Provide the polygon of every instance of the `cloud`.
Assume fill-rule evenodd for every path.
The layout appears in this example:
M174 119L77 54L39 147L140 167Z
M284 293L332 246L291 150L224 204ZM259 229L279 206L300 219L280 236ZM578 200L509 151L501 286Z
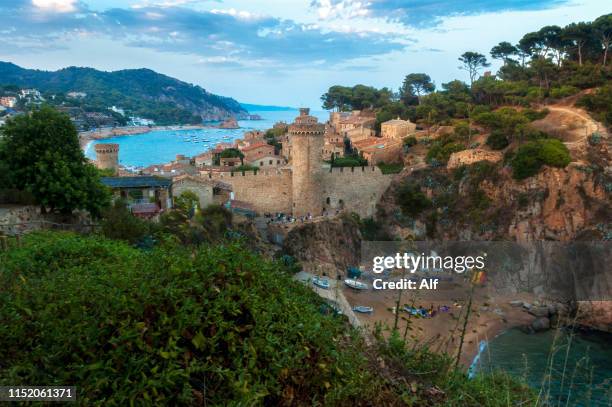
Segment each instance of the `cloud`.
M459 15L469 15L514 10L534 10L557 6L567 1L563 0L464 0L460 1L454 0L313 0L311 4L317 11L320 19L349 19L365 17L381 17L391 21L396 21L409 26L418 27L427 27L439 24L444 17Z
M37 8L45 11L49 11L62 13L66 13L73 12L77 10L77 0L32 0L32 5Z
M331 65L348 59L372 56L404 48L405 44L392 35L366 31L342 32L322 28L315 24L302 24L292 20L282 19L230 8L226 10L215 9L206 11L181 7L161 6L143 6L128 8L115 8L97 12L74 0L34 0L36 4L21 0L17 0L17 7L0 6L0 18L6 28L13 29L5 38L15 41L25 41L55 42L73 37L75 33L108 37L133 47L140 47L165 52L192 54L204 59L209 58L208 65L217 59L219 65L234 66L249 66L252 61L270 61L269 66L292 66L309 64L324 59Z

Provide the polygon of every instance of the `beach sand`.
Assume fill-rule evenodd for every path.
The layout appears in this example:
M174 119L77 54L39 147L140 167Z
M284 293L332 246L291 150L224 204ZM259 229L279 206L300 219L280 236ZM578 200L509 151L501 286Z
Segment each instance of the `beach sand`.
M439 306L449 306L449 312L440 312L431 318L419 318L402 311L399 317L399 331L403 336L405 332L408 343L416 343L427 344L432 350L457 355L469 294L469 287L467 283L457 282L445 282L438 290L403 290L400 305L401 310L405 305L437 310ZM528 301L532 299L517 295L512 297L490 296L486 287L475 289L472 304L472 309L466 330L460 363L468 367L477 353L480 341L491 339L510 328L531 323L534 318L520 307L512 307L509 302L517 299ZM376 290L358 291L343 286L342 292L352 306L364 305L374 307L373 314L357 314L366 329L373 330L376 323L381 323L385 326L393 327L395 316L392 310L396 305L398 290Z

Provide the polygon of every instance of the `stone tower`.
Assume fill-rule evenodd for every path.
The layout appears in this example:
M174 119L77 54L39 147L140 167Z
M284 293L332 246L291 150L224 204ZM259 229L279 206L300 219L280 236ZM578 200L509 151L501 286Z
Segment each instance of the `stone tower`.
M95 144L96 160L96 164L97 168L102 169L111 169L116 171L119 166L118 162L119 144Z
M325 126L319 123L316 117L310 116L308 108L300 108L300 114L289 127L289 134L292 146L292 198L293 206L292 214L297 217L306 215L321 216L323 206L321 189L322 175L322 165L321 154L323 149Z

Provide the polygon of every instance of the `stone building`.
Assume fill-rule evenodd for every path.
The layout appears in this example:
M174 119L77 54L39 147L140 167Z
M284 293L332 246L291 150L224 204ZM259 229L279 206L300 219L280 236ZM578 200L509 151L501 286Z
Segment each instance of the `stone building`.
M200 171L200 176L192 178L224 183L231 189L233 199L249 204L257 213L280 212L300 217L307 215L318 216L344 210L355 212L364 217L373 215L378 201L391 182L393 176L383 174L378 167L332 168L323 162L322 156L325 138L325 126L309 113L309 109L303 108L298 116L288 129L288 140L291 147L291 157L290 164L279 168L240 172L225 172L206 169ZM198 195L198 190L205 181L201 185L194 181L182 189L193 189Z
M252 166L260 168L270 168L279 167L287 164L287 161L282 157L278 155L272 155L268 154L263 156L254 158L250 160L245 157L245 163Z
M402 144L401 140L395 139L374 137L370 137L353 143L353 148L357 150L368 162L371 165L376 165L383 162L386 163L394 163L402 161Z
M409 121L402 120L398 118L381 123L381 137L393 139L400 140L410 135L413 135L416 131L416 124Z
M100 169L108 169L112 170L117 171L119 167L119 161L118 157L119 151L119 145L117 144L105 143L95 144L96 162L96 167Z

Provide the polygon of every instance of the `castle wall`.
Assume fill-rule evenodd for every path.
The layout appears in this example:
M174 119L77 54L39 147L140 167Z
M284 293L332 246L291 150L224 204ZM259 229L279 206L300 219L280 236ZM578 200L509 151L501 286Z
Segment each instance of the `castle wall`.
M374 215L376 210L376 205L382 195L390 185L393 175L384 175L378 167L343 167L327 169L322 175L322 194L320 199L323 203L324 212L335 213L336 210L345 210L359 214L362 217L369 217Z
M255 210L259 213L270 212L276 212L291 213L292 205L292 182L291 171L286 169L279 170L260 170L255 173L251 171L230 173L229 172L213 173L205 173L201 175L206 179L211 179L221 181L231 185L235 200L247 202L253 205Z

